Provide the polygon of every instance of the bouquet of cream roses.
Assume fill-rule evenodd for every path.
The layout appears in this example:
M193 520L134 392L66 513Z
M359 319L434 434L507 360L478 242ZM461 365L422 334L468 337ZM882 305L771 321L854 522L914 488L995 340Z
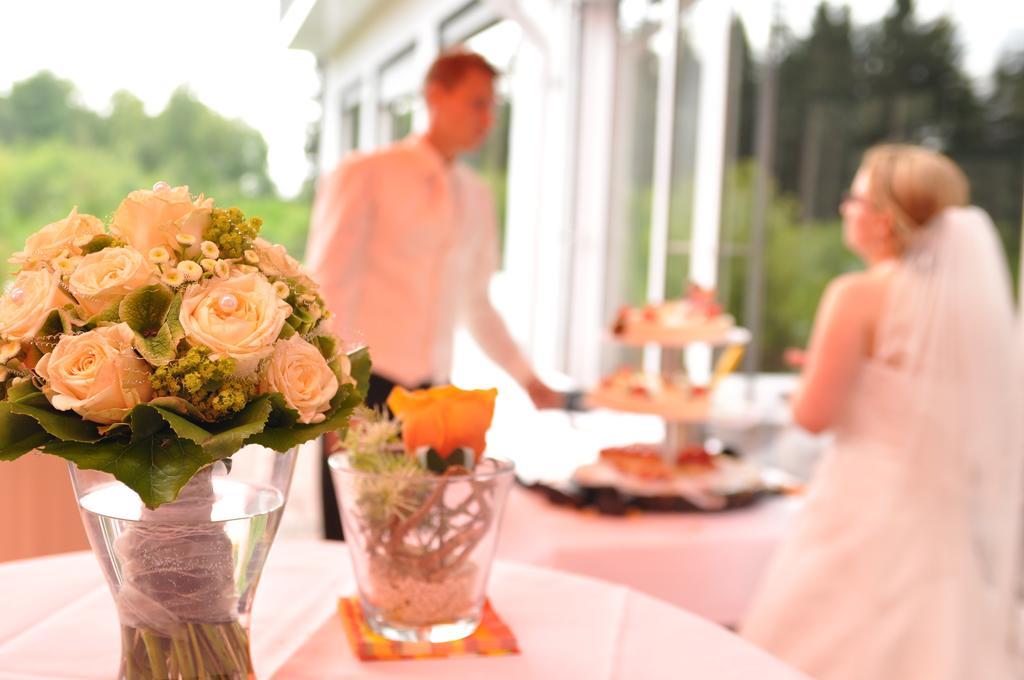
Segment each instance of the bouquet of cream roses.
M109 224L76 210L32 235L10 261L21 268L0 300L0 460L13 460L33 449L62 457L82 468L107 471L136 492L150 510L175 499L184 485L202 469L251 443L283 452L325 432L345 429L351 410L362 401L370 370L366 351L345 355L325 328L328 314L313 282L283 248L259 238L260 218L247 218L236 208L218 209L211 199L191 196L187 188L158 183L153 190L134 191L118 206Z
M21 268L0 300L0 460L13 460L33 449L65 458L82 469L106 471L136 492L145 505L140 519L116 536L113 547L119 569L112 587L122 626L122 678L253 677L247 632L239 617L233 546L222 522L210 521L217 494L213 484L213 464L254 443L282 453L327 431L343 430L353 409L362 402L369 376L369 359L364 349L346 356L324 326L328 314L313 282L283 248L259 239L260 218L246 218L237 208L217 209L210 200L160 182L152 191L132 191L117 208L109 225L77 211L33 234L11 260Z

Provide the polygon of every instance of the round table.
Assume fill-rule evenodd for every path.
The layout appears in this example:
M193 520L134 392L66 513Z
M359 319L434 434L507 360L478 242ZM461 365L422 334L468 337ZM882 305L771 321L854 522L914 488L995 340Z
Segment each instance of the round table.
M521 655L405 661L359 662L351 652L335 611L338 596L355 591L350 562L344 544L282 541L273 547L254 605L253 654L258 677L285 680L361 678L529 679L600 678L639 680L660 678L794 680L807 678L716 625L628 588L556 571L497 560L488 591L495 608L518 637ZM4 680L77 680L109 678L117 667L119 649L117 620L112 601L93 555L85 552L0 564L0 597L5 611L0 620L0 677Z
M616 517L551 504L539 494L517 487L510 493L497 550L500 557L612 581L653 596L724 625L740 623L775 548L802 505L800 497L769 497L750 507L715 513L645 513Z

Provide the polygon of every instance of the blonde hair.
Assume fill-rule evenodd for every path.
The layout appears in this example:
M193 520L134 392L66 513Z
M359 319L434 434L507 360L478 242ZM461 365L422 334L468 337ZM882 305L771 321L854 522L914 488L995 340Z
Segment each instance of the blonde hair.
M881 209L890 213L895 220L897 232L904 235L925 225L946 207L966 205L969 201L969 183L964 173L956 163L943 154L918 146L903 144L883 144L872 147L864 155L860 170L867 172L869 180L868 196Z

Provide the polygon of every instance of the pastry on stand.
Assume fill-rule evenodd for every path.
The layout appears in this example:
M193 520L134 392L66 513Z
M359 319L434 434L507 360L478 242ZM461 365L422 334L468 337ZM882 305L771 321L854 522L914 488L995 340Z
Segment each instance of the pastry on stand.
M736 457L704 449L705 425L709 419L712 395L723 378L737 368L751 334L734 322L714 299L714 292L691 285L687 298L621 310L612 329L615 340L630 345L656 344L662 348L664 373L649 373L624 367L604 379L586 395L584 402L588 407L657 415L665 421L666 439L660 444L642 444L604 449L596 463L579 467L573 477L572 484L588 493L608 496L611 491L630 500L633 506L653 510L718 510L753 502L766 488L757 467ZM697 343L721 349L710 381L705 384L694 383L683 368L683 349Z

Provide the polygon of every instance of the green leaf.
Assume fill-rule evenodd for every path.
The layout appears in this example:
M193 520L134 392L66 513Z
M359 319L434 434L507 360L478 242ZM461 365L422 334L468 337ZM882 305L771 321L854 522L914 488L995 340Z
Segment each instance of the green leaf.
M335 359L338 352L337 341L333 336L327 335L319 335L312 338L311 342L319 351L322 356L329 362Z
M154 414L161 422L161 426L165 423L180 437L187 439L193 443L201 446L213 436L211 432L173 410L149 404L141 404L133 408L133 414L138 413L142 416L144 414Z
M90 254L104 249L108 247L119 246L124 243L112 235L108 234L98 234L93 237L82 249L83 254Z
M12 384L8 392L8 400L12 401L22 399L30 399L42 393L30 381L24 381Z
M142 287L128 294L121 302L119 308L119 317L135 331L147 336L151 335L163 326L174 296L168 288L158 284Z
M353 410L364 402L369 383L371 364L369 353L364 347L349 354L352 376L357 382L356 386L349 383L341 386L331 402L331 410L323 423L305 425L298 423L299 414L288 406L280 394L269 394L273 409L264 431L245 441L265 446L274 450L283 452L327 432L344 432L347 428L349 418ZM337 360L330 365L340 380L344 377L341 373Z
M132 432L130 424L126 422L118 422L98 427L98 431L102 437L117 436L125 436L130 438Z
M186 416L198 421L206 421L204 415L193 405L189 402L179 397L164 396L162 397L157 397L149 401L148 405L169 410L182 416Z
M163 325L151 337L139 332L134 333L133 345L146 361L154 366L160 366L170 363L176 356L177 343L173 338L171 330L168 325Z
M110 325L119 323L121 319L119 314L120 300L112 304L100 312L88 318L84 325L84 330L91 330L100 326Z
M180 322L180 309L183 297L181 292L178 292L173 298L165 316L165 324L169 330L173 346L176 346L184 338L185 334L184 330Z
M286 323L282 325L281 331L279 334L278 339L281 340L288 339L296 334L296 330L289 324Z
M464 448L460 447L452 451L447 458L448 466L449 467L456 465L468 468L472 466L472 461L473 457L471 452Z
M131 442L136 443L150 438L167 429L167 423L159 412L147 404L139 404L134 407L129 414L129 421L131 425Z
M425 453L424 460L425 467L429 470L436 473L441 474L444 472L447 467L446 459L445 461L434 448L428 448Z
M202 445L208 456L218 459L232 455L244 446L247 439L262 432L265 428L273 408L272 402L268 395L262 395L249 404L240 412L227 421L217 424L217 432Z
M265 395L257 398L229 420L212 426L208 424L200 425L190 420L174 410L157 406L145 405L136 406L134 410L149 409L160 416L169 425L176 435L202 447L208 458L216 460L232 455L244 446L248 437L262 432L272 411L272 405L270 397Z
M36 335L34 341L38 349L44 354L52 351L59 341L61 335L73 333L73 329L70 316L65 309L53 309L49 313Z
M357 391L361 399L364 400L368 391L372 366L372 362L368 349L364 347L348 354L351 365L351 375L357 382Z
M13 413L10 409L10 405L4 402L0 402L0 460L11 461L51 440L51 436L31 417Z
M299 419L299 413L290 407L280 393L269 393L269 398L273 408L271 416L269 419L268 426L279 427L290 427L296 425Z
M263 431L246 439L246 444L259 444L278 451L286 451L302 442L306 441L306 439L297 440L289 434L302 425L298 425L299 413L288 406L281 394L277 393L272 393L268 395L272 409Z
M332 403L333 411L323 422L314 424L298 424L298 413L287 407L280 395L274 394L270 395L274 408L266 428L262 432L247 439L245 444L259 444L280 452L288 450L325 433L335 431L343 432L347 427L349 418L354 408L363 402L363 397L359 395L354 386L348 384L342 386Z
M297 333L304 335L309 332L310 328L308 326L300 317L295 314L293 314L287 318L285 325L290 327Z
M69 334L73 332L73 328L68 311L62 308L56 308L51 310L39 331L39 334L46 335L65 334Z
M61 440L88 443L97 441L101 438L97 424L82 419L80 415L72 411L60 411L54 408L43 394L28 382L13 386L8 394L7 408L14 414L31 417L50 435Z
M450 452L447 457L442 457L434 448L431 447L419 450L418 455L424 467L429 470L438 474L443 474L450 468L456 466L460 466L469 470L473 469L475 461L474 456L471 450L463 447L457 448Z
M176 498L182 487L201 469L212 462L199 446L178 437L168 430L164 430L152 436L133 441L117 440L106 440L92 444L56 441L44 445L43 450L47 453L59 456L72 462L82 469L100 470L109 473L137 493L148 508L153 509Z

